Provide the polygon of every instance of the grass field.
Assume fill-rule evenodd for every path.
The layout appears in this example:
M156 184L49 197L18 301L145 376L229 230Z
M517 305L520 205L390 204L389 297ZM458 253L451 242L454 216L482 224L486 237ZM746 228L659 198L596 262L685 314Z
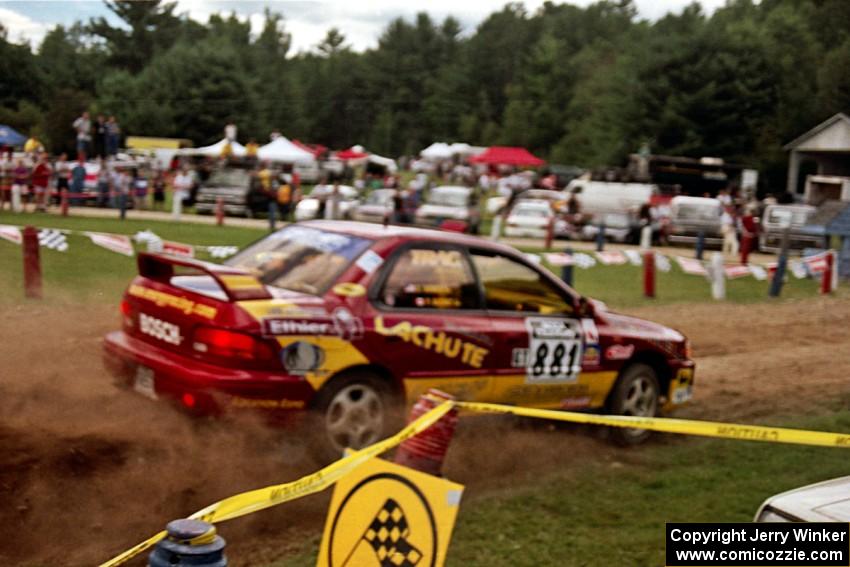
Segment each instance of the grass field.
M70 251L63 253L41 248L45 293L50 298L52 290L70 294L77 298L93 297L117 299L123 288L135 272L134 260L95 246L83 235L71 235L69 239ZM642 272L638 266L598 266L587 270L575 269L575 286L580 292L620 308L652 304L711 300L709 283L702 277L684 274L675 266L667 273L657 272L657 298L650 300L642 297ZM42 227L97 231L132 235L141 230L150 229L165 239L197 245L229 245L244 246L266 234L260 229L164 222L73 217L68 218L41 214L15 215L4 211L0 216L0 224L31 224ZM20 296L15 290L21 290L21 248L5 241L0 241L0 287L11 292L2 294L0 302L17 301ZM767 300L768 282L749 277L727 282L727 296L730 301L745 302ZM816 295L819 284L813 280L797 280L791 276L783 290L782 298L800 298ZM539 253L542 249L529 248L525 251Z
M541 565L576 566L603 565L664 566L665 522L750 522L761 502L773 494L810 483L848 474L847 453L840 449L819 448L719 440L686 440L670 435L641 449L619 451L611 461L595 459L562 475L548 476L535 483L484 498L471 497L461 508L448 556L447 566L502 566L531 567ZM850 411L839 411L823 418L787 421L785 425L831 431L850 431ZM303 545L304 549L269 567L297 567L314 565L319 536Z

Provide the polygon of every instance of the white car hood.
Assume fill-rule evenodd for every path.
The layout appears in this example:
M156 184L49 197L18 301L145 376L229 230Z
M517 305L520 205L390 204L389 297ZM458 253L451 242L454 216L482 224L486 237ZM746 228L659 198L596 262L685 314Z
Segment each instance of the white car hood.
M421 217L446 218L464 219L468 217L468 209L461 207L453 207L440 205L424 204L416 211L416 216Z

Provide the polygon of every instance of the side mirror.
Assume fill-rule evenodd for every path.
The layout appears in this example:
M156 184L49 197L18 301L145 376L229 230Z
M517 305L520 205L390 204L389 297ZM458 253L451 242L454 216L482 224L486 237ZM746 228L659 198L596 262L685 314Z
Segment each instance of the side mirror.
M576 310L576 315L580 318L595 318L595 309L592 302L588 300L585 296L580 296L577 303Z

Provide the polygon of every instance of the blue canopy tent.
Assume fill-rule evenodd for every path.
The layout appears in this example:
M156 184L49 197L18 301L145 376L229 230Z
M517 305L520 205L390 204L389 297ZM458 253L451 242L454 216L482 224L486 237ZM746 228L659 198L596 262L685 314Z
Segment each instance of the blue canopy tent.
M14 147L23 146L27 139L27 137L21 134L9 126L4 125L0 125L0 145L10 146Z

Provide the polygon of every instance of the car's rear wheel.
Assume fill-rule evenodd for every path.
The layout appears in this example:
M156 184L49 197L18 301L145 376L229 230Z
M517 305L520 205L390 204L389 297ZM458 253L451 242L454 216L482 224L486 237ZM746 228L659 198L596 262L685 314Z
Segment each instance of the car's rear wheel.
M367 372L354 372L336 377L318 393L314 409L315 438L312 447L315 456L323 462L331 461L340 457L346 448L359 449L372 444L390 435L400 424L400 408L388 382L375 374Z
M609 408L613 414L641 417L653 417L657 415L659 406L659 384L655 369L645 364L638 363L630 365L623 370L614 388ZM639 444L647 440L651 436L651 431L643 429L611 427L611 438L618 444L627 446Z

